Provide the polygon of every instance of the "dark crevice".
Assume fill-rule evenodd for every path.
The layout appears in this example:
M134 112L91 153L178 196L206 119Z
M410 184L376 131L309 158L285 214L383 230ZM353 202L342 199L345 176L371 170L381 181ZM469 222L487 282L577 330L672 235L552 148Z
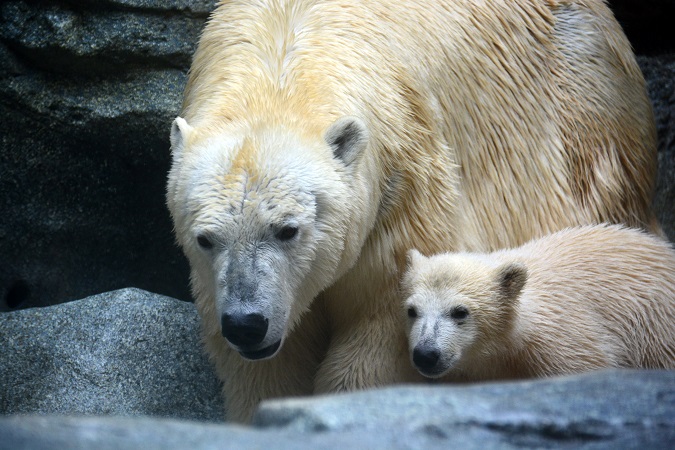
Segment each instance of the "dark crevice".
M23 305L27 303L31 296L31 290L28 283L23 280L17 280L10 285L5 295L5 303L9 309L18 309Z
M675 28L672 24L675 13L675 0L652 0L648 1L640 0L615 0L609 1L609 5L632 45L636 54L653 56L675 52Z

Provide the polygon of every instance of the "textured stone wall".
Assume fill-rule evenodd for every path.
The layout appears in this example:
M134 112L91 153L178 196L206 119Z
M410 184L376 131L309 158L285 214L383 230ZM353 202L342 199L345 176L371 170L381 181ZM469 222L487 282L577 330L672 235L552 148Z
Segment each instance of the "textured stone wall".
M9 1L0 3L0 118L0 212L0 310L62 302L122 287L133 286L188 300L188 265L174 242L169 216L164 203L165 180L169 165L168 129L179 109L186 75L201 28L214 2L178 0Z

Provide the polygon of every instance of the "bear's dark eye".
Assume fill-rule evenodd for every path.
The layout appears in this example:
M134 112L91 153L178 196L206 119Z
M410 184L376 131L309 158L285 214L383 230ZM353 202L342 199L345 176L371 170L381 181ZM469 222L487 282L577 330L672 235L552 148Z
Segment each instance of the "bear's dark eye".
M457 320L461 320L466 319L469 314L469 312L466 308L462 306L458 306L451 310L450 315L451 318Z
M409 307L407 310L407 314L409 318L415 318L417 317L417 313L414 307Z
M297 226L293 226L289 225L290 226L285 226L278 230L275 235L276 238L281 241L288 241L292 239L297 235L299 230Z
M202 234L201 234L197 236L197 242L202 249L208 250L213 248L213 244L209 238Z

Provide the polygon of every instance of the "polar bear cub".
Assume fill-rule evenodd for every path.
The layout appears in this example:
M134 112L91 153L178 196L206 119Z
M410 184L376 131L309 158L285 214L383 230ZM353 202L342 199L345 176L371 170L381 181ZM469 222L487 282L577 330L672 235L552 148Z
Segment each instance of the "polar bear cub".
M599 225L570 228L530 242L518 248L486 253L448 253L425 257L415 249L408 252L408 269L402 280L411 361L423 376L451 381L536 377L580 372L609 367L650 368L675 368L675 252L670 244L644 232L615 225Z

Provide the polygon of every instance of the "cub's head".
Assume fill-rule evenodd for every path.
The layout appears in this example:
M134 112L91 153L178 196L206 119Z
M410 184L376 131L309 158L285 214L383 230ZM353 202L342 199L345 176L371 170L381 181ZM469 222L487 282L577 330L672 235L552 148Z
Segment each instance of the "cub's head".
M422 375L432 378L438 378L476 358L483 358L493 353L494 344L512 325L515 304L527 279L527 269L519 263L500 264L490 260L489 255L454 253L425 257L416 250L409 250L408 255L408 268L402 280L410 356L413 364Z
M365 213L369 190L360 173L364 150L368 144L368 133L362 121L352 117L343 117L315 137L276 123L230 125L227 129L206 131L177 117L171 131L173 162L168 181L167 201L174 223L178 241L190 261L192 287L207 335L220 335L245 358L255 360L274 356L283 344L284 339L314 298L353 265L374 218Z

